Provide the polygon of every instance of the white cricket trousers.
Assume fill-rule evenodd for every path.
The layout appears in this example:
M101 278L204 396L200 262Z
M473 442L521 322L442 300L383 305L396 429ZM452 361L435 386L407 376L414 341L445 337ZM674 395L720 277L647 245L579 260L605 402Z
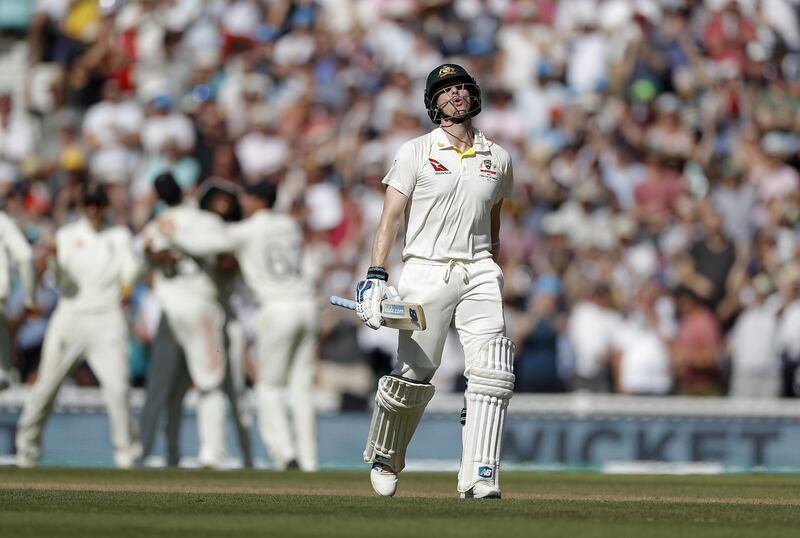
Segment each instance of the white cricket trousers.
M318 315L316 302L308 300L297 302L281 301L265 302L258 313L256 394L258 402L258 416L260 433L276 468L282 469L295 459L303 471L317 470L318 460L313 388L319 328ZM290 431L286 395L289 400L294 431L294 437Z
M198 394L197 410L198 435L200 444L198 458L201 465L215 467L222 465L227 455L225 440L225 430L227 406L223 389L226 365L226 356L224 334L225 313L217 301L199 297L187 297L179 303L164 305L164 313L176 340L184 351L190 376Z
M453 320L465 353L465 376L469 379L469 367L478 355L481 347L486 341L505 335L505 327L502 297L503 275L499 266L491 259L469 262L452 261L448 263L427 262L413 259L405 263L398 285L398 292L402 300L421 304L424 309L427 326L425 331L399 331L397 364L392 373L418 382L429 382L440 365L444 345L448 330Z
M59 388L80 357L85 356L93 372L99 380L108 410L115 464L119 467L131 467L142 451L131 415L129 399L128 332L123 310L119 307L93 312L79 312L67 306L58 305L48 323L37 380L25 404L17 426L16 441L18 462L22 465L34 465L41 455L41 439L44 426Z

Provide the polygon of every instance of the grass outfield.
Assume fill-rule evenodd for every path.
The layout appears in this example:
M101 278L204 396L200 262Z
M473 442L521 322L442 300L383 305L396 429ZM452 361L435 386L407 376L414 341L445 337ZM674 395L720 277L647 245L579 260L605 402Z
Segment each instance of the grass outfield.
M257 536L368 537L372 538L445 536L503 538L507 536L629 537L686 536L720 537L749 536L800 536L800 476L782 475L686 476L617 476L583 473L503 473L503 499L499 501L458 500L455 495L455 473L403 473L397 498L376 498L371 491L367 472L276 473L265 471L138 470L129 471L46 468L27 470L0 467L0 537L142 536L243 537Z

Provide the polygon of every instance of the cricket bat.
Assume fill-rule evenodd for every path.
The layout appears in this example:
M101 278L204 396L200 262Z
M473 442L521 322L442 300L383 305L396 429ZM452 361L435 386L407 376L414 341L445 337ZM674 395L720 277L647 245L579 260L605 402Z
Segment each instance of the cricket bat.
M385 327L403 330L421 331L426 329L426 322L423 308L419 304L388 299L381 301L381 315L383 319L383 324ZM352 310L356 310L356 302L351 300L336 296L330 296L330 302L331 304Z

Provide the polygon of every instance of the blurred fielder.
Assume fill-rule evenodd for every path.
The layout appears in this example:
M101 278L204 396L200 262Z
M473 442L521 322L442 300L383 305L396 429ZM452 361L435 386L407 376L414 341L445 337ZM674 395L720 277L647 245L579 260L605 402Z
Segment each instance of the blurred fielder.
M171 238L175 246L194 255L206 255L227 251L235 251L246 284L256 293L261 303L258 316L256 389L260 432L277 470L296 466L305 471L317 470L316 424L312 388L319 330L317 304L314 298L312 281L303 270L303 233L299 225L289 216L271 210L276 198L276 188L271 184L264 182L248 186L241 201L246 217L242 222L230 224L224 236L214 238L209 234L181 238L176 235ZM289 391L294 429L294 437L290 429L287 410L283 400L285 389Z
M25 307L30 311L34 310L36 286L32 249L28 242L12 220L5 212L0 212L0 304L4 304L10 290L10 260L15 262L25 294ZM11 341L7 318L4 309L0 309L0 390L6 389L10 384L10 371L12 366L11 353Z
M184 352L191 379L198 391L197 416L200 447L198 458L201 465L209 467L221 467L227 457L225 442L226 406L223 386L226 370L226 357L224 333L225 314L219 300L218 287L211 274L214 261L188 255L171 247L167 236L188 237L219 234L224 228L224 222L217 215L183 203L183 192L170 172L157 177L154 184L157 195L168 207L158 218L150 223L143 232L144 247L149 260L155 265L154 290L172 334Z
M104 228L108 199L102 186L88 186L82 194L82 216L78 221L64 226L57 231L55 241L55 262L56 278L62 293L47 328L37 380L25 404L17 426L16 442L18 466L25 467L37 465L41 452L41 436L45 422L59 388L80 357L85 356L101 385L108 409L115 463L118 467L131 467L141 451L133 425L129 402L128 331L122 305L123 296L138 276L140 265L134 253L131 233L121 225Z
M151 360L147 378L146 400L141 413L141 434L143 449L142 462L151 454L161 413L166 409L166 465L178 466L180 458L180 426L183 415L183 398L192 384L183 350L175 338L166 317L162 314L153 343ZM245 410L244 392L246 383L244 368L244 338L243 331L231 308L231 299L239 273L236 260L231 254L221 254L214 263L208 264L208 271L217 286L220 302L226 316L225 337L227 356L227 371L223 387L230 401L244 467L252 467L252 455L249 431L250 420ZM202 184L198 207L216 214L226 221L236 221L241 219L241 209L238 203L236 186L222 179L209 179Z
M399 299L422 304L426 313L427 331L399 331L398 362L391 374L380 378L364 459L372 465L371 482L378 495L391 496L396 492L398 474L404 469L406 448L435 389L430 381L439 365L448 328L453 320L465 352L466 401L458 489L462 498L500 498L499 458L506 411L514 385L513 365L514 345L506 336L502 298L503 274L496 261L499 244L500 212L503 198L510 195L512 186L512 167L509 153L474 129L470 120L481 111L481 91L473 78L458 64L443 64L432 71L427 78L424 100L430 119L440 127L402 145L383 183L387 185L382 214L373 245L370 266L365 280L357 284L357 314L366 325L377 330L381 325L380 300L398 294L387 283L386 261L402 220L406 223L402 257L405 265L399 283Z

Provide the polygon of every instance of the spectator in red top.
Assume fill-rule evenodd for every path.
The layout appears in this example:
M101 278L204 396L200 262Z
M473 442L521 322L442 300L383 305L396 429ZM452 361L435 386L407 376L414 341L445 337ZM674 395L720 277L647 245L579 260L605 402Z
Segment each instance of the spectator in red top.
M753 41L757 38L755 27L752 22L741 13L737 1L729 0L722 10L713 12L703 31L703 40L711 58L719 62L726 61L733 61L740 69L744 67L746 59L746 52L745 48L748 42Z
M635 205L636 211L641 222L652 224L659 228L666 222L675 201L683 190L682 183L682 175L673 167L667 166L666 159L652 151L647 158L647 164L646 179L635 187L634 192Z
M687 288L680 288L676 292L679 321L678 334L673 356L675 362L678 394L685 395L721 396L724 392L719 361L719 352L721 341L721 332L719 324L713 313L701 303L695 293Z

